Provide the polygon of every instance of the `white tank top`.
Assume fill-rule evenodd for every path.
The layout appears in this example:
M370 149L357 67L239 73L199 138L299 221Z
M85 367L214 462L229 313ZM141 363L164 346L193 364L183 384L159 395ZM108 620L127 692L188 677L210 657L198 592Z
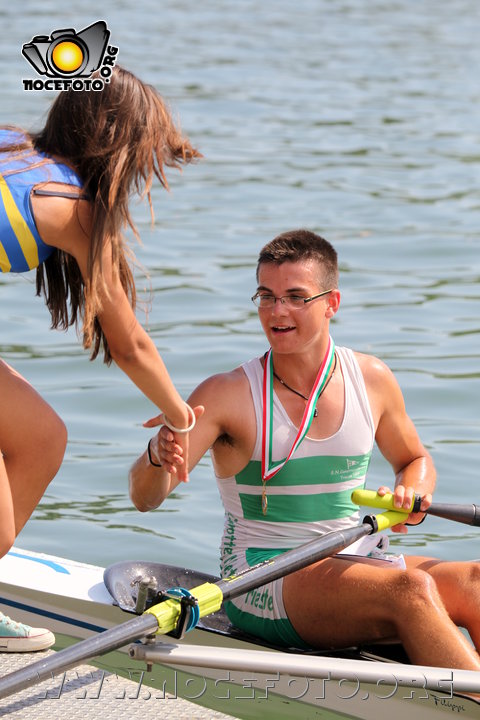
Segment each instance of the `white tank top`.
M298 546L324 533L358 524L359 520L358 508L350 500L352 490L363 487L373 448L375 429L362 373L353 353L349 348L336 347L336 352L344 380L345 394L344 415L340 428L330 437L323 439L312 439L307 435L291 459L266 485L268 500L267 515L262 514L261 494L262 398L263 368L258 357L242 365L250 384L256 419L256 441L252 457L244 469L236 475L228 478L216 478L226 515L222 545L222 556L249 549L287 549ZM273 462L283 460L291 449L297 430L274 392L273 412L272 457Z

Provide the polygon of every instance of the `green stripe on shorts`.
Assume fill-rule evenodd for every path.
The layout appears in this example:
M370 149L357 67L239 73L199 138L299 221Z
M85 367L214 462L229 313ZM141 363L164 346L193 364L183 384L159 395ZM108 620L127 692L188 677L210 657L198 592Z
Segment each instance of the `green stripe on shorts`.
M308 649L311 647L301 639L294 629L288 618L280 619L274 619L262 618L238 609L230 600L224 603L225 611L232 624L242 630L277 646L289 647L293 647L301 649Z

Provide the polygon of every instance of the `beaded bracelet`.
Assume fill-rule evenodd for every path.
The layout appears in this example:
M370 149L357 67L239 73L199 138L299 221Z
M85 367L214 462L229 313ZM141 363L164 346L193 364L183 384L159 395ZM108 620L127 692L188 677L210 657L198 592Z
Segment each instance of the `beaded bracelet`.
M195 427L196 421L196 417L194 412L192 408L185 402L187 409L190 413L192 418L191 424L186 428L178 428L172 425L172 424L166 416L164 416L164 422L165 426L169 428L173 432L179 434L184 434L189 432Z
M153 439L154 438L151 438L148 443L147 448L149 462L152 466L157 467L161 467L164 465L161 463L157 463L153 461L151 452L151 448L150 446Z

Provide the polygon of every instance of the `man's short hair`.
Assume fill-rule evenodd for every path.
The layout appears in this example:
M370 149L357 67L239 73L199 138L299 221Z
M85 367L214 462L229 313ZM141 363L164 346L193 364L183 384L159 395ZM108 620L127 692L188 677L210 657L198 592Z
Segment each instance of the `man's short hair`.
M280 265L286 262L298 262L304 260L312 259L316 261L320 268L319 283L321 289L337 288L338 284L338 260L337 253L331 244L322 237L310 231L302 229L285 232L277 236L263 247L259 255L257 265L257 281L260 264L269 263Z

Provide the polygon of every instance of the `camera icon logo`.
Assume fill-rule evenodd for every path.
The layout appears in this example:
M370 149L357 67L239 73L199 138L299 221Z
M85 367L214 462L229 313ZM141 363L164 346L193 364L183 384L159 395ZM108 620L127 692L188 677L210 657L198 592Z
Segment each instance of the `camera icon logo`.
M110 33L104 21L98 21L78 32L71 28L59 29L52 32L50 36L40 35L34 36L31 41L22 46L22 54L40 75L45 75L52 78L77 78L88 77L100 67L107 48Z

